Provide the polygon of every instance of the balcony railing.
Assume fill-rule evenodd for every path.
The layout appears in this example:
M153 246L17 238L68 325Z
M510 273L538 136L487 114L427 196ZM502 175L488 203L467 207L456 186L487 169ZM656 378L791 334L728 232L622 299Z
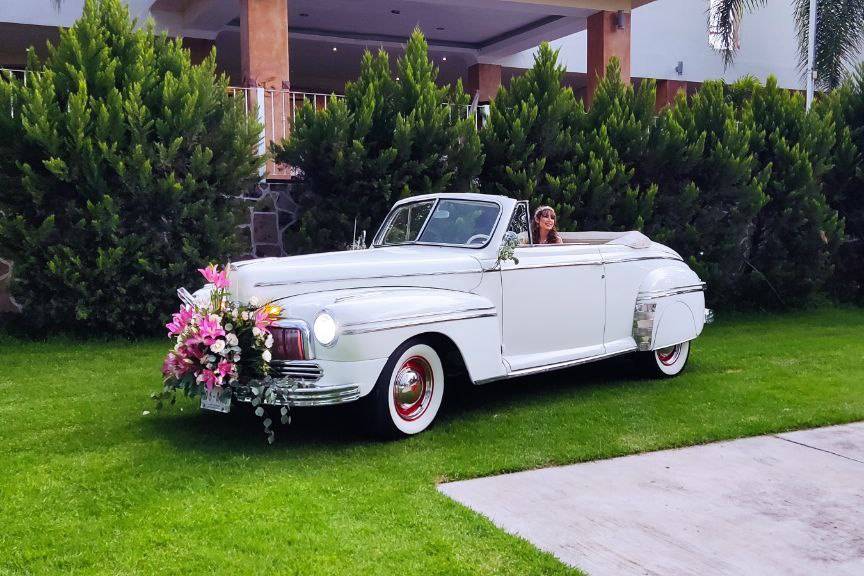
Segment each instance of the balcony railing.
M265 127L259 145L259 153L264 156L271 143L283 140L290 136L299 109L308 102L316 109L321 110L326 109L332 100L344 98L343 95L295 91L283 89L270 89L258 87L232 87L228 90L233 97L243 99L243 106L247 114L256 113L259 123ZM289 178L295 175L292 167L269 161L266 167L266 172L269 177L282 178Z
M307 101L317 110L325 110L334 99L343 99L344 95L296 91L255 87L244 88L240 87L228 88L234 97L243 99L244 110L249 114L255 111L260 124L264 126L264 132L258 148L261 155L266 153L271 143L282 141L290 136L298 111ZM267 177L280 178L291 178L297 174L292 167L269 161L266 167ZM489 106L485 105L474 108L470 105L465 107L464 114L476 118L478 130L489 116Z

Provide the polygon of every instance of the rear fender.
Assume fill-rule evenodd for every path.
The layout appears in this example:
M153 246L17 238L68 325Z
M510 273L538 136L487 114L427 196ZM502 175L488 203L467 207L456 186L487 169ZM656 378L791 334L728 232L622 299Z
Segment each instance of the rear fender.
M643 351L658 349L694 339L700 334L704 325L705 311L704 291L705 285L692 270L683 266L657 268L647 275L640 287L637 297L634 316L633 335L638 350Z

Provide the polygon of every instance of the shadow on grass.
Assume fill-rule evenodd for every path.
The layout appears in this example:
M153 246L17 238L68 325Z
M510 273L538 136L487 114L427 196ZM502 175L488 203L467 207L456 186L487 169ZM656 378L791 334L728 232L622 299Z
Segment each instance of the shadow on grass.
M476 387L467 381L454 383L448 386L444 404L433 426L440 426L476 415L522 406L552 403L565 397L580 395L595 389L629 385L640 378L630 357L618 357L603 361L547 373L499 381ZM272 450L265 442L261 418L255 416L248 405L235 405L228 415L205 413L198 409L196 400L188 400L178 394L177 406L164 408L157 418L145 421L146 433L165 438L179 448L215 454L233 451L254 452ZM276 423L276 449L284 451L350 448L367 445L387 445L393 443L378 439L370 430L366 403L362 400L347 405L330 407L296 408L291 411L292 421L290 425L280 425L277 410L272 410L269 415ZM183 412L179 413L178 405L183 407Z

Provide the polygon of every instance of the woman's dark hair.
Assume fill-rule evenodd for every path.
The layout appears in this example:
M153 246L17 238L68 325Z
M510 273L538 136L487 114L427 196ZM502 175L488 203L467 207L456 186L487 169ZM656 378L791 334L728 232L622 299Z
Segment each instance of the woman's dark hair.
M559 236L557 228L557 217L553 208L545 205L538 207L535 211L531 224L532 228L532 236L534 243L540 244L540 234L539 219L542 217L551 215L555 220L555 224L549 232L547 236L546 243L553 244L559 243Z

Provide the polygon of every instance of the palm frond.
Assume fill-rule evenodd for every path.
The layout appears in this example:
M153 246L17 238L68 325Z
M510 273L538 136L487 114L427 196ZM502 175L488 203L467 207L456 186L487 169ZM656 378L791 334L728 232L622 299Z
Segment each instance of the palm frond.
M819 89L829 90L835 88L843 81L848 69L854 66L861 48L864 44L864 0L815 0L817 4L817 23L815 43L815 62L814 67L817 72L816 84ZM799 46L799 67L803 76L807 75L807 51L809 32L809 0L795 0L795 20Z
M716 35L718 41L715 45L716 50L721 53L724 61L724 66L730 66L733 62L735 53L738 48L737 33L745 12L754 10L764 5L768 0L709 0L708 13L708 28L711 33Z

